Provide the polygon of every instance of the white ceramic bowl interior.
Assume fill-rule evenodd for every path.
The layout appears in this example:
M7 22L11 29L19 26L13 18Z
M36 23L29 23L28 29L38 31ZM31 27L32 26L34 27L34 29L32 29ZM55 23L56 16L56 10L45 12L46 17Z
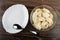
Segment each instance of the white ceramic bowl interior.
M3 27L6 31L6 32L14 34L14 33L18 33L21 32L26 26L28 22L28 18L29 18L27 7L26 9L25 5L21 4L17 4L13 5L6 10L3 15L2 20ZM13 26L15 24L19 24L23 29L19 29L18 31L18 29L14 29Z

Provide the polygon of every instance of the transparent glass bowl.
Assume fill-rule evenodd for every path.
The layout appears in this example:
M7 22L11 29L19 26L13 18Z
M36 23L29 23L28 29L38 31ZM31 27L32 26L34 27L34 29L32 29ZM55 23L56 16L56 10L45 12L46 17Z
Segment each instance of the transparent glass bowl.
M53 15L53 22L52 26L47 28L48 29L42 29L37 31L47 31L53 28L56 23L57 17L55 9L48 5L40 5L42 6L38 6L33 9L30 15L30 21L32 25L34 28L34 29L38 30L34 27L32 19L32 16L36 9L41 8L41 9L44 8L48 9Z

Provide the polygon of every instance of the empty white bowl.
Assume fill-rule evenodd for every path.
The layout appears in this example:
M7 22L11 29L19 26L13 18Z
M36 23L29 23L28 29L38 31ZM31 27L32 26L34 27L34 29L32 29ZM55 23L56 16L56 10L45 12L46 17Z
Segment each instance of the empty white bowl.
M15 4L17 5L13 5L7 9L4 13L3 18L2 16L2 21L3 27L6 31L6 32L14 34L14 33L18 33L22 31L26 26L28 22L28 19L29 17L27 8L23 5L21 4ZM23 28L21 29L14 29L14 24L17 24L21 26ZM15 28L16 28L16 27L15 26Z

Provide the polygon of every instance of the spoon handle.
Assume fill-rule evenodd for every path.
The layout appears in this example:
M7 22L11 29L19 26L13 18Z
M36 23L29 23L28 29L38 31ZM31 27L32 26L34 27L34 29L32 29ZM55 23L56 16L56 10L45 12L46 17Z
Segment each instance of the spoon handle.
M23 29L19 24L15 24L12 26L16 29Z

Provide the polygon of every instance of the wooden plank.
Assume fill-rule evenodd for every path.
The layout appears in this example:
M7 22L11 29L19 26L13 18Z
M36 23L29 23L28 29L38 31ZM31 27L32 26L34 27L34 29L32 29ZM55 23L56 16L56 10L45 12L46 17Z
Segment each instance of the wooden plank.
M42 5L49 5L53 7L56 11L57 15L57 21L55 22L57 22L53 29L49 31L45 32L40 32L39 36L46 37L53 37L51 38L55 37L59 38L60 36L60 0L43 0L43 3L42 0L0 0L0 34L4 35L2 34L6 35L4 34L9 35L11 34L5 32L3 28L1 20L2 20L2 16L7 8L14 4L19 4L19 3L23 4L27 7L29 11L29 16L31 12L34 7ZM32 26L30 22L30 19L29 22L27 26L26 27L27 30L29 26L30 28ZM29 30L30 30L31 29L29 29ZM26 30L25 29L25 31L26 31Z

